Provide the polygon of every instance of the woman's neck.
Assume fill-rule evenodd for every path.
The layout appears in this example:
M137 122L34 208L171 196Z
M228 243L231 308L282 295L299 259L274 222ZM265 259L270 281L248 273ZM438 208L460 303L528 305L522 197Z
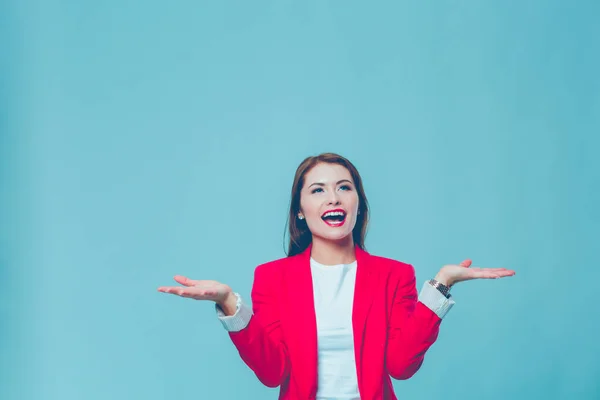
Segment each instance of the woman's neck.
M331 265L348 264L354 262L356 259L353 239L351 234L347 236L347 237L339 241L332 241L313 236L312 242L311 255L312 258L319 263L325 265Z

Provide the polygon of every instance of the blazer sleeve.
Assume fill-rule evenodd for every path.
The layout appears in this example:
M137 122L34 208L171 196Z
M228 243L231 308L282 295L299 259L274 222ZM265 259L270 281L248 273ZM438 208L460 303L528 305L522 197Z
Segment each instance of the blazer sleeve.
M255 268L253 288L251 293L253 313L247 326L238 332L229 332L230 337L243 360L263 384L269 387L278 387L288 375L290 368L289 356L282 332L280 316L277 279L272 268L268 269L266 264Z
M411 264L403 264L402 272L398 274L396 286L393 297L391 312L388 324L388 338L386 354L386 367L391 377L395 379L408 379L416 373L423 363L425 353L435 341L438 336L441 319L437 314L417 299L416 280L414 268Z

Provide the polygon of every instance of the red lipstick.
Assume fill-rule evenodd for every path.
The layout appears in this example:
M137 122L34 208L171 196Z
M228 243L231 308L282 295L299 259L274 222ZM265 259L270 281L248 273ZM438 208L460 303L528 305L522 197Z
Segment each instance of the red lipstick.
M326 224L331 227L340 227L344 225L346 218L346 214L345 210L341 209L337 209L327 210L327 211L323 213L321 217L325 224ZM337 213L337 217L342 218L341 220L333 219L326 219L325 216L332 213Z

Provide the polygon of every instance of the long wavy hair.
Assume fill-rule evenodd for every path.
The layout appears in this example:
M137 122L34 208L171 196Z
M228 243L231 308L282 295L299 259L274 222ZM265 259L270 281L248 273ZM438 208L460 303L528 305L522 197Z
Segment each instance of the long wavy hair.
M363 187L362 180L358 171L354 165L347 159L340 155L333 153L323 153L316 156L311 156L304 159L297 169L295 175L291 192L291 198L288 219L286 223L286 230L288 230L289 240L287 255L289 257L296 255L304 251L312 241L312 235L307 225L306 220L301 220L297 218L300 208L300 194L305 182L305 175L314 167L320 163L338 164L346 168L350 173L353 180L358 195L359 203L357 219L352 233L354 244L365 250L365 240L369 218L369 205Z

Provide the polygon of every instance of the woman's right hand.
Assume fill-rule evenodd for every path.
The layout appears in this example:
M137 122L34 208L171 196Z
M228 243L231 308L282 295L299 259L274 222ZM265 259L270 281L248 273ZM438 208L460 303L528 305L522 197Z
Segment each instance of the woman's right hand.
M169 293L198 300L211 300L215 302L222 308L226 315L234 315L236 307L236 300L232 290L229 286L213 280L193 280L183 276L176 275L173 280L185 286L161 286L157 290L164 293Z

